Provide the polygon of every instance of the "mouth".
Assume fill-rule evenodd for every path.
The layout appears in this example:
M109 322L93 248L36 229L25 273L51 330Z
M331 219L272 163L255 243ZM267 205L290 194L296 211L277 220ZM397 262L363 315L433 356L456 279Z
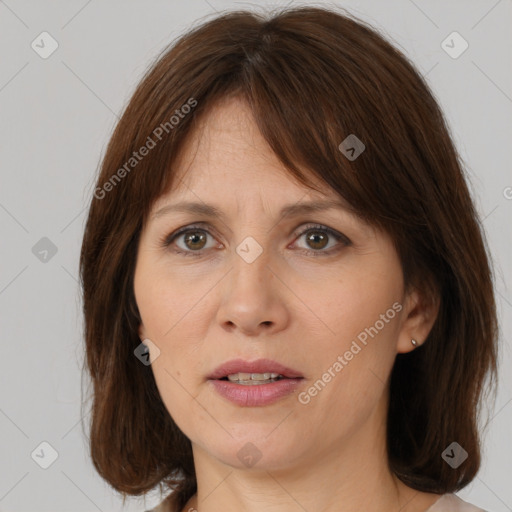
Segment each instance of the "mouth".
M226 362L216 368L208 378L210 380L220 380L233 382L245 385L256 385L274 382L284 379L302 379L303 375L299 372L280 363L269 359L260 359L253 361L248 361L241 359L234 359Z
M228 381L236 384L247 385L258 385L267 384L281 380L290 378L277 373L252 373L238 372L240 373L231 374L218 380L224 381Z
M296 392L304 378L299 372L273 360L261 359L252 362L239 359L226 362L218 367L208 378L209 384L218 395L241 407L256 407L267 406L285 398Z

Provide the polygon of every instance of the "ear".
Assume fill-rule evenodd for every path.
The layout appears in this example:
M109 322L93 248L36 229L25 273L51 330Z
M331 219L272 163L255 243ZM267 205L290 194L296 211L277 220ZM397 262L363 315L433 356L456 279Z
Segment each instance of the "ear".
M138 331L138 335L141 342L148 337L146 335L145 329L142 323L139 326Z
M421 293L418 289L414 289L406 295L402 319L402 323L397 342L397 353L407 353L424 343L434 324L438 314L440 301L438 293L432 294ZM412 338L418 343L415 347L412 343Z

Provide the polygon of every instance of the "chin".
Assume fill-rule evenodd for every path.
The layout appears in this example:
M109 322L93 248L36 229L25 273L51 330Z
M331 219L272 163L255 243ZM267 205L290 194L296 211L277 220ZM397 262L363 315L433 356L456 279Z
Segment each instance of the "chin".
M294 438L284 430L278 434L277 429L272 432L272 428L257 428L253 426L240 435L235 435L227 441L224 437L211 445L210 455L216 458L225 464L240 469L269 470L281 470L290 467L299 455L297 447L300 442L294 442ZM222 441L226 444L220 449Z

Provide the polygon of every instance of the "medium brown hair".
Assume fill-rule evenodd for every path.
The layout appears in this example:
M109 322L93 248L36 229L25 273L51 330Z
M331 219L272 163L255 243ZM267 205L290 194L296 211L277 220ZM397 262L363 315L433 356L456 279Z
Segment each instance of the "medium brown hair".
M345 198L359 217L390 235L400 258L406 290L416 287L430 300L440 299L439 314L425 343L409 354L398 354L391 374L388 422L388 453L390 470L409 486L423 492L445 493L460 490L474 478L482 462L478 423L486 377L496 384L498 332L489 251L465 179L465 172L442 112L423 78L410 61L374 28L340 8L301 7L274 12L270 17L244 11L227 12L190 30L156 59L135 91L115 129L103 159L84 234L80 262L85 328L86 366L93 384L89 447L95 468L110 485L125 496L145 494L157 485L172 489L180 509L197 489L191 443L171 418L161 399L150 366L143 365L133 352L140 343L138 328L141 321L134 295L133 281L139 237L155 199L174 185L173 163L186 138L216 102L233 94L246 100L264 137L292 177L313 188L308 173ZM453 470L440 455L455 440L470 454L461 466ZM366 145L356 160L349 160L338 147L352 133ZM132 160L142 146L150 147L150 139L154 144L143 158Z

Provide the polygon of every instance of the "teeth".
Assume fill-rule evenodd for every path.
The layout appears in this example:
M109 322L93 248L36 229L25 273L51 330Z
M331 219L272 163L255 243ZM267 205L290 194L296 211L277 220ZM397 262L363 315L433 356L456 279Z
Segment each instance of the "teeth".
M228 375L228 379L233 382L238 381L252 381L250 380L259 381L266 381L270 379L275 379L280 376L281 378L282 375L275 373L245 373L239 372L239 373Z

